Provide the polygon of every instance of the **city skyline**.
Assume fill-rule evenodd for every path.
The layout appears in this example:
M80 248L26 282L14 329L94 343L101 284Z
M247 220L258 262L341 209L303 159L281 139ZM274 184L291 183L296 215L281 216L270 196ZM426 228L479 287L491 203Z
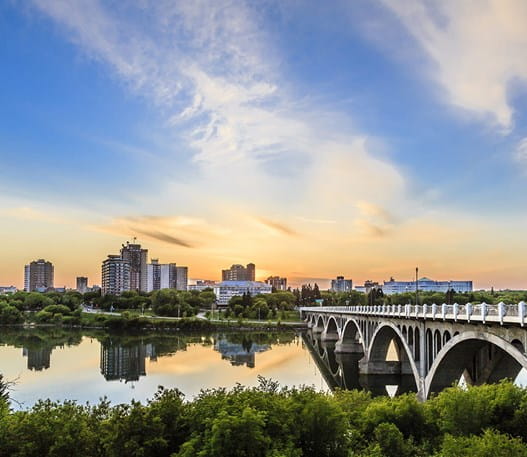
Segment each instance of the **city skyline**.
M136 238L134 238L134 245L127 241L121 245L123 249L128 246L133 247L137 250L145 253L144 261L148 271L146 274L145 292L151 292L156 289L153 283L153 267L166 268L172 268L176 271L172 274L177 275L177 270L183 269L185 288L180 287L179 280L176 280L176 275L172 280L174 283L172 288L176 288L179 290L186 290L190 283L207 281L212 281L214 286L226 281L246 281L253 282L255 281L270 285L278 290L287 290L286 286L288 278L272 275L266 278L259 274L255 276L256 270L254 263L250 263L245 267L239 264L233 264L230 269L222 269L218 277L206 279L194 277L188 277L188 266L177 266L176 263L160 264L158 258L148 256L148 249L143 247L138 243ZM307 278L323 289L338 291L350 291L354 289L352 278L346 279L339 274L336 278ZM130 270L130 263L123 260L122 255L108 254L106 259L102 261L102 271L98 278L100 283L95 280L91 280L93 286L104 289L104 282L105 270L104 265L110 261L118 260L120 265L123 261ZM50 265L52 277L54 274L54 264L44 259L40 259L24 266L24 287L20 287L19 290L26 290L29 283L28 269L30 265L45 262ZM90 278L82 276L75 276L75 287L65 285L58 288L60 289L65 287L74 290L79 290L79 284L86 288ZM310 281L304 282L293 282L289 286L294 289L304 285L312 284ZM167 270L164 274L163 284L166 286L157 288L171 288L166 285L170 275ZM445 284L460 282L451 278L441 281ZM393 276L390 276L388 280L384 280L384 283L397 282ZM435 281L423 276L419 281ZM234 277L226 277L226 273L231 273L235 273ZM413 282L414 280L405 278L402 282ZM335 284L340 282L343 282L335 290ZM370 283L372 280L368 279L363 283ZM247 271L250 271L249 278L246 277ZM365 286L359 285L358 287L362 290ZM343 286L344 283L350 283L346 286ZM12 283L10 286L18 287ZM137 290L131 288L125 290ZM238 277L240 271L242 276ZM473 281L468 281L471 285ZM376 281L374 284L379 285ZM53 289L52 285L49 289Z
M325 281L342 274L361 285L365 280L410 279L417 264L433 279L469 278L477 289L527 289L527 261L525 256L527 159L527 63L523 57L527 41L527 4L521 0L440 2L434 7L424 1L335 2L329 7L313 0L295 2L165 1L124 2L32 0L0 4L1 61L0 158L2 164L0 230L4 243L0 265L0 285L23 287L23 266L35 259L48 259L56 266L54 285L75 287L77 276L87 276L92 284L100 283L100 262L124 240L135 237L157 257L190 266L192 278L215 279L226 265L256 263L258 280L280 274L292 285Z

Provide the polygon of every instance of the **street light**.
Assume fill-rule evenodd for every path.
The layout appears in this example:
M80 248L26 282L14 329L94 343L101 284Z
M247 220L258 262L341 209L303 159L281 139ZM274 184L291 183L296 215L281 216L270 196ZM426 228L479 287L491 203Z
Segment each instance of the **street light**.
M416 285L415 294L416 302L416 306L418 306L418 267L416 267Z

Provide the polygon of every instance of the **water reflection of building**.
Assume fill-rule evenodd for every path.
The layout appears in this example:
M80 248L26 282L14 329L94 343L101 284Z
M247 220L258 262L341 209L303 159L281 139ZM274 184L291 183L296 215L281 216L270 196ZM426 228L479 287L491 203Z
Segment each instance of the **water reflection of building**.
M261 345L251 342L244 341L243 343L233 343L224 338L219 338L214 345L214 349L222 354L222 359L230 361L231 365L236 366L241 366L245 365L250 368L255 368L255 354L261 352L267 351L271 347L268 345Z
M27 368L30 370L41 371L50 368L50 358L52 350L51 348L44 347L36 348L23 348L23 356L28 358L27 364Z
M140 376L146 376L145 360L147 356L147 346L149 346L148 351L150 357L155 357L155 351L152 346L141 343L126 346L110 341L101 344L101 348L100 365L101 373L107 381L116 380L135 381L139 380Z

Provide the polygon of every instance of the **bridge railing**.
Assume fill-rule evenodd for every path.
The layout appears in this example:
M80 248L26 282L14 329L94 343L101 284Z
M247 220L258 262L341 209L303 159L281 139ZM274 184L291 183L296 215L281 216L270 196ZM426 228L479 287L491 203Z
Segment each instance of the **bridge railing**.
M516 304L506 304L502 302L496 305L483 303L477 304L468 303L464 305L455 304L432 304L414 305L410 304L402 305L347 306L327 307L322 306L312 307L304 307L300 309L302 313L309 312L336 314L348 314L370 316L375 316L410 319L443 320L467 322L496 323L503 324L518 324L523 327L526 323L527 317L527 303L523 302Z

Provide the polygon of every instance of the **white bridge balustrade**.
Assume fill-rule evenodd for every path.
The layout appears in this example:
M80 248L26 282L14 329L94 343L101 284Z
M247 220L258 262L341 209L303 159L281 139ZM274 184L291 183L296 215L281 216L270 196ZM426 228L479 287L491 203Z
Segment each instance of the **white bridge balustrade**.
M525 351L527 344L527 332L526 325L527 303L521 302L517 304L447 304L355 306L335 307L301 307L301 314L314 335L319 335L321 341L335 345L335 352L360 355L360 373L367 376L386 375L413 376L416 391L422 399L426 399L429 395L453 384L463 375L468 384L495 382L505 378L515 378L522 367L527 369L527 358ZM390 346L395 352L396 360L387 360Z

